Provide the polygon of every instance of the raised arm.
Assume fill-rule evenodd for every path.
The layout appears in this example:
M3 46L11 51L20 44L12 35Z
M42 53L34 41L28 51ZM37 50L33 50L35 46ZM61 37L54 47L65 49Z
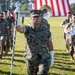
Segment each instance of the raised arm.
M17 31L21 33L24 33L24 28L22 26L18 25L17 24L16 29Z

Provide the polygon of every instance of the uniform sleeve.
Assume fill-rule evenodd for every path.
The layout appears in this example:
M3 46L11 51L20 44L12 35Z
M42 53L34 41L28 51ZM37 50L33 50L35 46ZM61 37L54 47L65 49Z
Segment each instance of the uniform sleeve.
M48 39L51 40L52 40L51 34L50 30L48 34Z
M9 23L10 22L6 21L6 25L7 27L5 28L9 29Z
M30 27L25 25L23 28L23 30L24 34L28 34L29 32Z
M65 19L62 23L63 26L65 23Z

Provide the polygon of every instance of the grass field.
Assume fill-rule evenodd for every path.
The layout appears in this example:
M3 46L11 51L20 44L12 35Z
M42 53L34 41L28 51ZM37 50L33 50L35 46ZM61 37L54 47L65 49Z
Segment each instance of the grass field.
M75 60L70 60L70 57L66 50L65 46L65 42L63 38L63 28L60 27L60 25L62 21L64 18L65 17L52 17L48 19L47 19L50 24L50 29L52 33L53 42L55 54L54 59L55 59L54 62L53 68L52 66L49 71L51 74L49 75L75 75ZM25 60L23 56L24 51L25 47L25 42L24 35L17 32L16 39L15 52L14 52L15 54L14 59L13 74L11 75L27 75L26 68ZM3 56L3 59L0 59L0 75L10 75L10 71L11 59L11 51L10 51L7 56ZM25 18L25 22L23 23L28 24L30 20L29 18Z

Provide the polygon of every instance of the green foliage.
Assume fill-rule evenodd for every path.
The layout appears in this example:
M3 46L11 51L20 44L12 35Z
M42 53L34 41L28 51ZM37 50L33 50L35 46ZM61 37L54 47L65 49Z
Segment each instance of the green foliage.
M54 59L54 64L52 68L51 66L49 72L52 73L48 75L75 75L75 62L74 60L70 60L69 52L68 54L66 51L64 38L63 40L63 28L60 27L60 25L62 21L64 18L65 17L51 17L47 19L50 24L50 29L52 33L52 37L53 41L54 49L55 52L53 53L55 54ZM23 34L17 32L16 39L15 51L14 54L15 52L14 60L13 71L12 69L13 74L12 75L27 75L26 64L25 65L25 60L23 56L25 47L25 39ZM10 71L11 57L11 55L12 51L10 51L7 56L3 56L3 59L0 59L0 75L10 75L9 73ZM26 16L25 21L24 23L27 24L30 22L30 18L27 18Z
M73 14L74 12L75 14L75 3L72 3L71 6Z
M21 9L22 11L27 10L28 4L26 3L21 5Z

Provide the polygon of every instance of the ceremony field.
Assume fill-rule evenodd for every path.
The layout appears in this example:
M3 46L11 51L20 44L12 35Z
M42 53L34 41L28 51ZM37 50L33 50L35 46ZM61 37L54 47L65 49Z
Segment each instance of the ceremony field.
M50 66L49 74L50 73L49 75L75 75L75 60L70 60L70 58L69 54L66 49L65 46L65 42L63 38L63 28L60 27L61 22L63 21L64 17L51 17L47 19L50 24L50 31L52 32L52 36L54 49L54 55L55 53L54 58L54 64L51 68ZM11 75L27 75L26 64L25 65L25 60L23 56L25 49L25 43L24 34L23 34L16 32L16 41L15 48L14 57L13 64L14 64L12 68L12 69L13 74ZM10 75L10 71L11 61L12 51L10 51L7 56L3 56L3 59L0 59L0 75ZM26 17L24 23L26 25L30 22L30 18L28 17Z

